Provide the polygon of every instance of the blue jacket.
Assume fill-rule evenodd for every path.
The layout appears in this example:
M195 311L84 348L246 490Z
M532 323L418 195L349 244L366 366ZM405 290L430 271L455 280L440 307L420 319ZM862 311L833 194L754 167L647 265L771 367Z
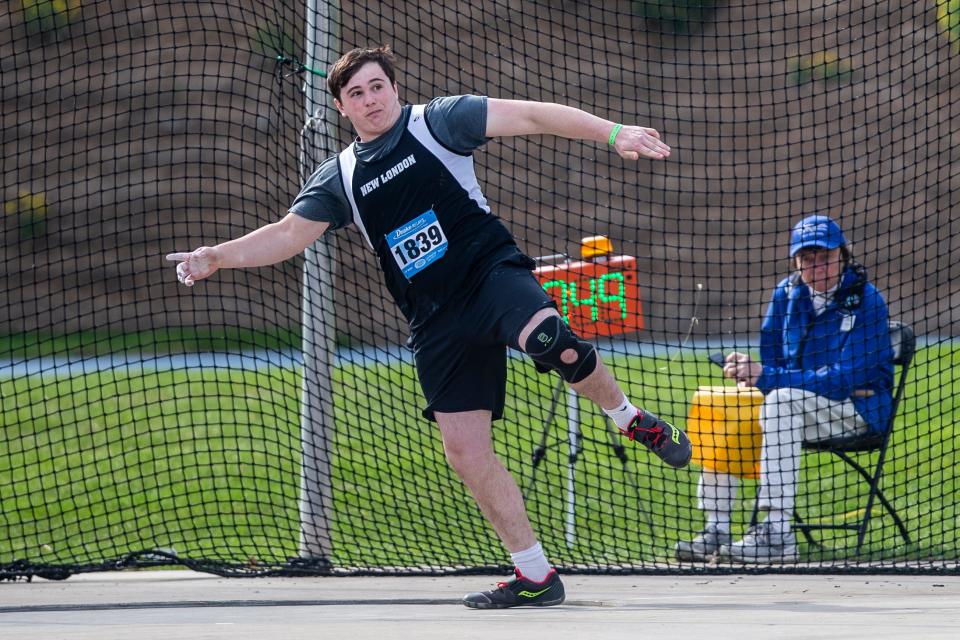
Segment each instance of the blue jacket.
M853 390L868 389L875 391L873 396L852 398L859 415L868 423L871 433L884 432L889 426L892 401L893 373L892 355L888 327L888 311L883 297L865 278L862 271L848 267L843 274L838 291L819 317L814 315L809 288L795 276L785 279L777 285L761 329L761 357L763 372L756 385L764 394L778 388L800 388L837 401L849 399Z

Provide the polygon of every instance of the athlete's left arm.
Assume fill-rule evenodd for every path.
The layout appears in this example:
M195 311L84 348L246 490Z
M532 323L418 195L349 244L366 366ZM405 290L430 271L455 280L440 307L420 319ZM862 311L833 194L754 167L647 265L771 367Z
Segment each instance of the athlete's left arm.
M505 136L519 136L544 134L573 139L590 140L607 145L613 136L613 148L623 158L634 160L644 157L655 159L664 159L670 155L670 147L661 141L659 132L651 128L615 123L573 107L552 103L498 99L488 98L486 136L490 138Z

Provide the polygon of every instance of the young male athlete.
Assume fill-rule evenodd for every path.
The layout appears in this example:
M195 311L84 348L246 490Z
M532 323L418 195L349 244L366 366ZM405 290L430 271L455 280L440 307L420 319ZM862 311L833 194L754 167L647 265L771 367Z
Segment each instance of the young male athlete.
M616 124L571 107L537 102L503 100L469 95L437 98L426 105L400 106L394 56L388 47L350 50L331 67L327 81L337 109L355 128L358 138L342 152L325 160L307 181L284 218L232 241L166 256L177 263L178 280L189 286L221 269L270 265L301 253L327 230L356 224L377 256L388 288L409 323L417 373L427 402L423 416L437 422L448 462L464 482L509 552L516 567L514 579L491 591L467 594L463 604L477 608L502 608L524 605L549 606L564 602L564 588L533 533L518 485L493 452L491 422L502 417L506 383L506 346L523 350L542 372L556 371L580 394L596 402L630 440L638 440L671 466L681 468L689 462L692 446L684 433L656 416L631 405L592 347L571 332L532 273L534 262L522 253L506 227L491 213L475 176L472 153L492 137L544 134L608 143L623 159L665 159L671 150L653 129Z

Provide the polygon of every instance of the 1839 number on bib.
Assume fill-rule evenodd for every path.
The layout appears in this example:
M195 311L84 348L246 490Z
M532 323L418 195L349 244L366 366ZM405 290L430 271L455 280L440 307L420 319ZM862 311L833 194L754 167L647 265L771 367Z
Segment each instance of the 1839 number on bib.
M386 235L390 252L403 274L408 280L441 258L448 248L448 242L433 210L431 209Z

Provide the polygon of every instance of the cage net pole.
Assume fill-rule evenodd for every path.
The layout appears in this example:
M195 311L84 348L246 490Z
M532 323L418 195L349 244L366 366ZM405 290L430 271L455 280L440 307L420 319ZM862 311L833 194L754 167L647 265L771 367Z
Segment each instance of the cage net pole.
M333 299L332 273L334 245L333 235L328 234L306 250L303 271L302 323L303 331L302 344L303 366L302 374L301 431L302 455L299 509L300 517L300 537L299 552L301 558L327 560L331 554L330 523L330 450L333 433L333 409L330 384L332 374L331 363L334 345L332 312L322 303ZM308 70L305 74L306 120L301 141L300 175L303 182L313 170L316 152L330 147L325 115L327 110L321 76ZM307 0L306 64L309 69L316 69L318 64L329 64L332 48L331 13L336 10L332 2Z

